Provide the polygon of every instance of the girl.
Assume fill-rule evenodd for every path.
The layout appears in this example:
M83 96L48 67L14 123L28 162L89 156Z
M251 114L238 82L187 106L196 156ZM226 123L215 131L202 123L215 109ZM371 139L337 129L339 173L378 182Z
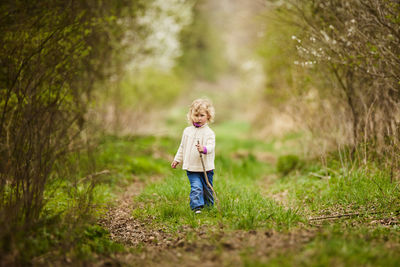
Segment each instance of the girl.
M208 123L213 122L215 113L212 105L207 99L195 99L191 105L187 117L191 125L184 130L179 148L171 165L172 168L176 168L179 163L182 163L182 169L186 170L191 185L190 198L190 207L196 214L201 213L201 209L205 206L214 205L214 200L211 188L207 186L199 153L202 153L209 182L213 186L214 165L215 153L215 133L209 128Z

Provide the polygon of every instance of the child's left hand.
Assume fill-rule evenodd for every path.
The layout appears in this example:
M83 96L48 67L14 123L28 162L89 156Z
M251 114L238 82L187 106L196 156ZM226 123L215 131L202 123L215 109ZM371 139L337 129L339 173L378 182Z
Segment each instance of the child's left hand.
M196 143L196 146L199 152L202 153L203 153L204 149L204 147L198 143L197 145Z

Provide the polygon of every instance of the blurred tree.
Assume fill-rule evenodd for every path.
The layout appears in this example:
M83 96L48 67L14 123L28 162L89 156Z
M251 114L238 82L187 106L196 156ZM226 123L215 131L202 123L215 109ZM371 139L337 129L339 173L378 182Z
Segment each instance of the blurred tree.
M198 78L213 81L224 68L226 64L223 54L223 47L219 38L218 34L210 23L206 13L205 0L197 0L194 6L194 16L191 24L184 28L181 34L181 40L183 53L178 60L178 68L184 72L184 74L192 78Z

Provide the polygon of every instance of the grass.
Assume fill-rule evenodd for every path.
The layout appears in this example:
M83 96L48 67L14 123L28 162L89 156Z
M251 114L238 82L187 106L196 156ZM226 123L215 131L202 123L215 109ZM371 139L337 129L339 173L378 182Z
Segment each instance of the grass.
M271 194L288 190L292 205L298 206L303 208L303 213L308 213L312 215L336 211L345 212L374 212L395 211L399 205L400 191L397 186L390 181L390 177L383 171L377 168L355 167L351 170L343 168L339 169L332 166L324 167L317 163L309 163L304 169L296 174L292 174L277 181L270 189ZM335 161L329 163L335 166Z
M136 200L145 206L135 210L133 213L136 218L143 218L150 217L155 218L155 221L163 224L172 230L177 230L182 225L189 225L193 227L197 227L204 225L216 226L221 222L226 226L232 229L245 229L247 230L262 227L283 229L289 228L301 219L293 209L286 209L272 200L262 196L260 192L254 190L251 185L246 185L242 186L241 182L247 180L243 179L233 180L220 180L218 185L215 185L219 200L221 213L215 208L211 208L207 210L200 217L195 215L190 209L188 196L190 188L185 172L177 176L170 176L163 181L159 183L148 186L144 191Z

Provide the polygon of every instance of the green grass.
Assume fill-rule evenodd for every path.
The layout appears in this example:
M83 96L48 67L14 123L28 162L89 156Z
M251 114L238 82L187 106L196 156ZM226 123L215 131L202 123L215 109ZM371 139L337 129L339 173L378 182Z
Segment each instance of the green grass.
M183 225L190 225L193 227L198 227L204 225L216 226L220 222L232 229L253 229L263 227L269 228L286 229L292 227L301 219L294 210L284 208L272 200L262 196L260 192L254 188L254 184L241 184L241 182L249 182L244 179L236 179L232 177L218 177L215 181L215 189L218 195L221 213L215 208L211 208L207 210L200 216L195 216L189 207L189 199L190 185L185 173L181 172L180 174L170 176L163 181L149 186L145 190L136 200L141 203L145 203L144 207L134 210L133 215L138 218L144 218L150 216L154 218L156 222L162 223L172 230L177 230Z
M356 167L351 170L343 169L339 169L325 168L318 164L311 164L301 171L278 180L270 189L270 193L277 193L287 190L289 193L291 204L303 208L304 213L316 214L327 213L335 211L344 212L373 212L396 211L400 203L400 191L396 185L390 182L390 178L385 172L375 168Z

